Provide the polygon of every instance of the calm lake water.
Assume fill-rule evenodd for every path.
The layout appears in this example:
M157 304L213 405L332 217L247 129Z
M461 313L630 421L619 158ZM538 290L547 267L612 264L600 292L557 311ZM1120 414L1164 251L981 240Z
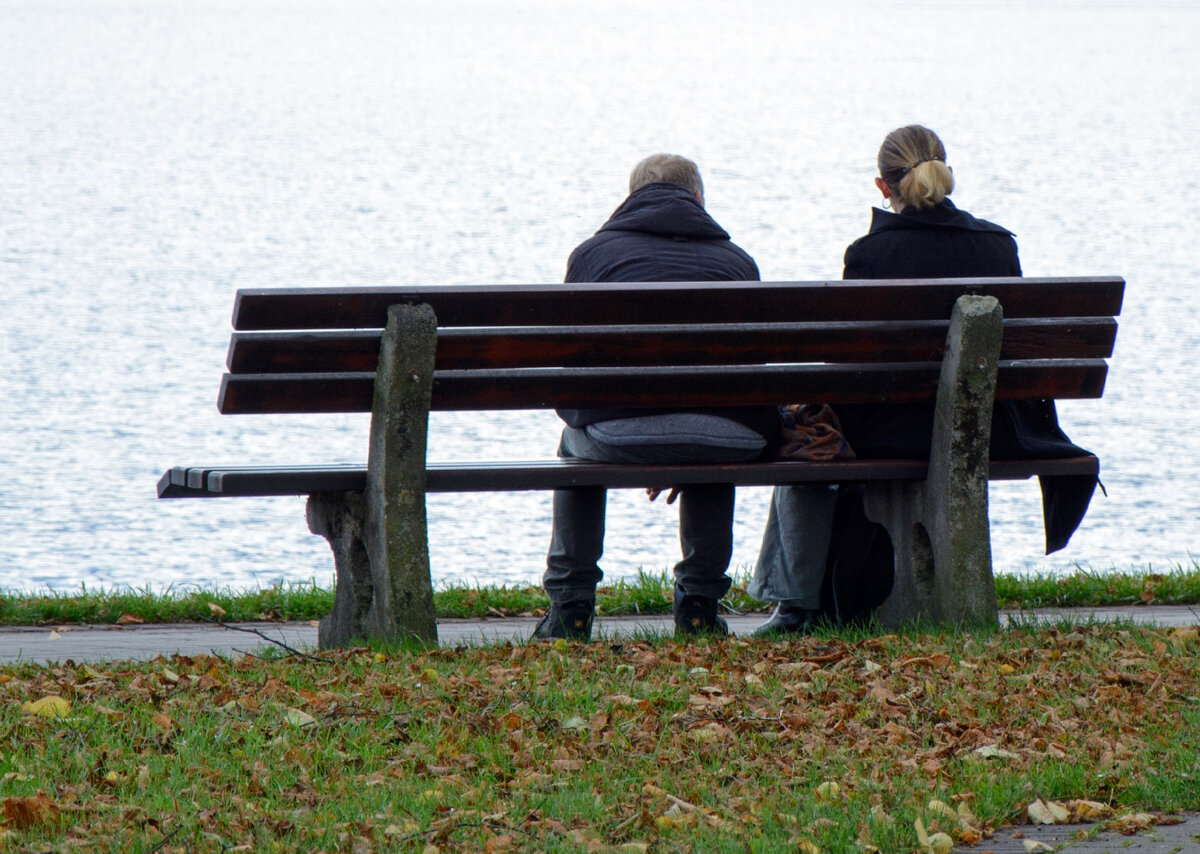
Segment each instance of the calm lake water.
M303 498L158 502L155 479L172 464L356 462L366 458L366 416L228 417L215 411L235 289L247 286L560 282L568 254L623 200L629 168L646 153L671 150L696 158L706 177L708 209L757 260L765 280L840 278L842 250L868 227L876 147L891 127L921 121L942 133L958 180L956 203L1017 233L1027 275L1120 274L1129 286L1105 398L1060 407L1071 438L1101 455L1105 487L1068 550L1044 558L1036 482L992 487L993 543L998 570L1188 566L1200 540L1200 434L1195 427L1200 311L1191 293L1200 269L1190 230L1199 194L1200 83L1195 48L1200 12L1193 4L1073 2L875 2L555 0L208 0L0 0L0 461L0 588L20 589L332 581L332 562L324 541L306 531ZM538 580L549 535L549 495L435 496L429 501L434 581L520 583ZM431 458L534 458L552 454L560 427L551 413L434 417ZM611 579L670 567L677 554L675 511L632 491L611 494L606 571ZM736 565L752 564L765 514L766 490L739 492Z

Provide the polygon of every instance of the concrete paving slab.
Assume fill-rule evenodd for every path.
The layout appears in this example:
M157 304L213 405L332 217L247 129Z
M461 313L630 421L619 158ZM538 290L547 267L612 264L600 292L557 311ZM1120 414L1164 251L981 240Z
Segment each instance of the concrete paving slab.
M1200 605L1139 605L1080 608L1051 608L1002 611L1001 616L1005 622L1026 619L1052 622L1062 620L1086 623L1093 621L1125 621L1140 624L1148 624L1164 626L1191 626L1200 625Z
M996 833L994 837L975 846L956 846L952 854L1027 854L1031 852L1060 851L1070 854L1170 854L1195 854L1200 851L1200 813L1187 813L1167 818L1178 823L1157 825L1139 834L1128 836L1115 831L1097 831L1097 826L1085 824L1061 825L1033 825L1005 828Z
M260 623L222 625L202 623L115 626L82 625L51 627L0 627L0 663L26 661L40 664L69 661L148 660L158 656L209 654L228 656L249 653L258 654L271 647L311 651L317 648L316 622ZM538 619L518 617L501 619L447 619L438 621L439 645L446 647L528 641ZM597 618L593 634L595 638L672 634L673 624L670 614L639 617ZM748 633L765 618L761 614L729 617L732 630L738 634Z
M228 656L246 653L261 653L265 648L282 645L309 652L317 647L316 623L237 623L230 626L202 623L117 626L79 625L52 627L0 627L0 663L25 661L39 664L64 661L147 660L159 656L211 653ZM1141 607L1046 610L1002 613L1003 621L1024 620L1089 622L1093 620L1120 621L1167 626L1200 625L1200 610L1192 606L1147 606ZM476 620L448 619L438 622L439 642L442 646L454 646L527 641L536 623L535 617ZM598 617L593 631L597 638L672 634L673 626L670 615ZM766 618L763 614L725 615L733 633L745 636Z

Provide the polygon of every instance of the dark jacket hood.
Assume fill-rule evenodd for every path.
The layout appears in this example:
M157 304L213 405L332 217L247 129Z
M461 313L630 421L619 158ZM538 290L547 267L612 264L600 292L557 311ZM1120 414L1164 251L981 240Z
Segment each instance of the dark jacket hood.
M1011 232L998 225L975 217L969 213L959 209L947 198L929 208L919 209L911 205L907 206L899 213L873 208L869 234L892 230L922 229L930 226L980 232L993 232L1016 236Z
M729 240L729 235L705 210L685 186L671 182L656 182L644 186L629 195L597 233L612 231L625 231L674 237Z
M671 182L654 182L638 189L626 198L601 228L571 253L565 282L757 281L760 273L752 257L731 241L728 234L707 212L684 185ZM772 448L778 434L778 414L772 406L701 410L737 421L761 434ZM579 428L601 421L657 414L660 410L634 409L561 409L557 412L569 426Z

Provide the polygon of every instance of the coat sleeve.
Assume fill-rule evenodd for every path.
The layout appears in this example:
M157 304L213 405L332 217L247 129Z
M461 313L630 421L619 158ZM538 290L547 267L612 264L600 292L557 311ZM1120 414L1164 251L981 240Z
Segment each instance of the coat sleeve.
M749 255L746 256L747 264L747 269L745 275L745 281L761 281L761 275L756 263Z
M591 281L589 270L581 252L577 248L570 256L568 261L566 275L564 279L564 283L579 283Z
M844 262L843 279L875 279L857 240L847 248L844 255Z
M1015 240L1010 234L1009 239L1011 246L1011 271L1009 275L1018 277L1023 276L1017 245Z

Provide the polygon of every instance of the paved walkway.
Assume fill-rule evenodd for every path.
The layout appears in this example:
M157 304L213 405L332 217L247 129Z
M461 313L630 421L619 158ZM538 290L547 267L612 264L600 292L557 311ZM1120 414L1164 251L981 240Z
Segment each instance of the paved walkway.
M224 655L261 651L267 647L282 644L301 651L316 648L317 632L315 623L293 622L289 623L240 623L230 627L202 623L119 626L0 627L0 664L27 661L40 664L65 661L147 660L159 655L214 653ZM1121 620L1166 626L1200 625L1200 606L1144 606L1088 609L1044 609L1022 612L1002 612L1002 620ZM531 635L536 618L514 618L477 620L447 619L438 622L439 641L442 646L474 645L501 642L525 642ZM601 637L622 637L671 634L673 627L670 615L598 617L594 633ZM725 616L734 634L745 635L764 620L763 614Z
M1115 831L1103 831L1093 834L1095 825L1059 825L1045 826L1031 825L1003 828L991 839L974 846L958 846L953 849L954 854L1027 854L1031 851L1062 851L1068 854L1185 854L1200 853L1200 813L1189 813L1174 817L1182 820L1179 824L1158 825L1140 834L1127 836ZM1050 847L1026 846L1038 842Z

